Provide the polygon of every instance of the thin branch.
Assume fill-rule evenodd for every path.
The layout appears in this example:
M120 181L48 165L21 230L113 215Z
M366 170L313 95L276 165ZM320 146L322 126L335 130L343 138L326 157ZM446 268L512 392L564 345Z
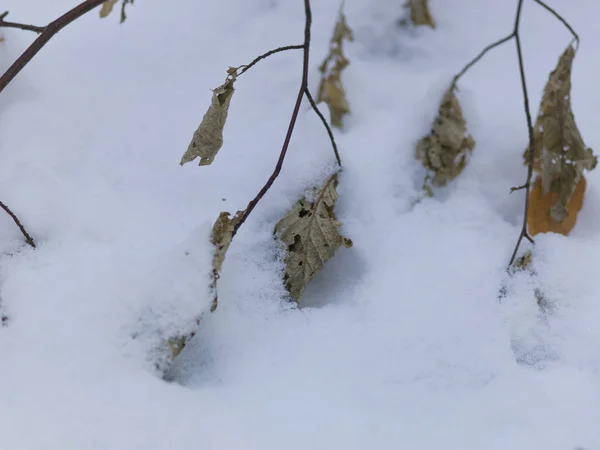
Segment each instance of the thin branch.
M7 11L0 15L0 27L9 28L15 28L27 31L32 31L37 33L41 33L46 29L43 27L32 25L16 23L12 22L8 22L3 19L7 16L9 12Z
M318 115L326 129L330 139L337 162L340 167L342 166L341 160L336 143L334 137L333 133L326 119L318 108L318 107L307 86L304 93L305 94L313 109L317 115Z
M457 74L454 76L451 86L451 90L454 90L459 79L475 64L489 51L513 38L515 35L515 31L508 36L497 41L487 46Z
M305 14L305 25L303 49L303 62L301 83L286 135L284 141L279 158L276 164L274 171L266 183L253 200L250 201L242 216L233 231L232 236L235 236L239 228L246 220L256 206L273 184L277 178L281 170L291 139L300 109L301 103L308 85L309 55L311 32L312 17L310 0L304 0Z
M294 45L279 47L275 49L269 51L259 56L247 65L242 65L237 69L244 68L239 72L238 76L241 75L247 71L260 61L276 53L282 52L284 51L300 49L304 49L304 44L300 45Z
M513 264L516 258L517 253L523 238L528 239L531 243L535 243L529 235L527 229L527 225L529 209L531 184L533 175L534 159L534 134L529 102L522 51L519 30L519 22L522 4L522 0L520 0L515 27L516 32L515 37L519 66L526 118L528 130L529 140L528 165L527 176L525 184L525 199L524 214L522 228L510 261L509 265Z
M36 247L35 243L33 239L22 224L19 219L6 204L0 201L0 207L9 215L20 230L24 237L26 241L30 246L34 248Z
M86 0L77 6L55 20L46 26L38 37L12 65L0 78L0 93L51 39L57 33L75 20L102 4L106 0Z
M541 0L533 0L538 4L549 12L567 28L574 37L574 38L579 46L580 39L578 35L568 22L560 15L553 9Z

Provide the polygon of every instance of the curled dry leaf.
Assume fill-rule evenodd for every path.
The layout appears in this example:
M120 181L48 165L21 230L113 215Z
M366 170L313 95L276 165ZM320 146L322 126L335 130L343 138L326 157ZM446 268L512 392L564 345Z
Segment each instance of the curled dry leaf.
M414 25L426 25L432 28L436 26L429 9L428 0L409 0L407 5L410 9L410 16L411 20Z
M344 40L352 41L353 37L352 30L347 26L345 15L340 12L340 16L338 21L335 26L333 35L331 39L329 53L321 65L319 69L322 74L318 95L317 102L325 102L328 106L330 113L330 120L332 125L341 129L343 122L343 117L350 112L350 108L346 96L344 88L341 81L341 73L343 69L349 65L349 61L345 56L343 52L343 44Z
M211 312L215 311L218 305L217 283L223 263L225 259L226 253L232 241L234 230L243 215L244 211L239 211L231 218L229 212L221 212L213 227L211 235L211 242L215 248L213 259L213 265L211 285L213 292L213 300L211 308Z
M110 15L114 7L118 2L120 0L107 0L101 5L100 14L100 18L104 18Z
M416 158L422 162L426 169L433 173L428 177L434 186L443 186L460 174L466 165L468 157L474 148L475 143L472 137L467 134L466 123L459 103L452 87L444 95L430 134L422 138L416 146Z
M234 92L234 84L237 74L237 70L231 67L228 71L228 76L224 84L213 90L211 104L204 116L198 128L195 132L186 152L183 156L180 163L182 165L200 157L200 161L199 165L210 165L223 144L223 131L226 121L229 107L232 96Z
M334 213L334 207L338 198L337 188L338 180L338 174L333 174L316 194L314 202L310 202L306 197L299 200L292 208L276 225L275 232L287 247L287 253L285 259L285 270L284 281L287 289L296 302L298 302L306 286L310 281L323 267L341 245L348 247L352 245L351 240L342 237L338 230L341 225Z
M572 198L582 179L584 170L593 170L598 162L591 149L586 147L575 122L571 107L571 72L575 51L570 45L562 55L555 70L551 73L545 88L534 130L534 168L540 175L541 192L531 197L533 201L543 200L542 204L531 204L536 214L530 217L538 217L542 205L547 208L544 214L549 214L549 218L557 224L567 221L570 225L556 229L566 235L574 223L576 216L572 216L569 207L582 203L583 196L573 204ZM529 148L524 153L526 164L528 160ZM585 190L585 181L581 189ZM546 229L546 224L539 229Z

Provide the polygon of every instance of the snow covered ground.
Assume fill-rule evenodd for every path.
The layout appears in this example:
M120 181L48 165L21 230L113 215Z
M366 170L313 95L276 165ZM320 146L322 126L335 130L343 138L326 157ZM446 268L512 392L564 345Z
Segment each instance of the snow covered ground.
M427 132L449 78L486 45L510 32L517 0L431 0L438 29L399 30L400 0L346 0L346 15L357 39L347 49L352 63L343 75L353 113L344 132L336 132L345 169L340 181L338 215L355 247L341 250L306 291L302 310L288 304L280 277L282 267L271 236L273 226L301 194L329 173L335 161L323 127L304 101L285 166L278 180L231 245L220 281L220 307L204 317L197 335L171 370L172 383L163 382L151 369L152 350L163 334L186 326L210 301L204 276L210 269L209 229L220 211L243 209L269 176L278 156L300 80L301 52L286 52L265 60L237 81L222 150L211 167L177 164L229 65L242 65L272 47L301 43L304 20L301 0L137 1L123 27L113 17L101 21L94 11L62 31L0 96L0 197L18 213L39 243L36 251L23 246L18 230L6 215L0 213L0 312L9 318L0 331L0 448L4 450L357 449L600 450L600 214L600 171L590 173L584 208L570 237L538 235L534 258L536 276L521 274L508 281L505 269L519 231L523 196L507 192L526 177L521 157L527 138L514 42L495 50L461 80L460 98L470 130L477 143L470 165L450 187L414 206L424 174L413 156L414 143ZM552 0L583 38L573 72L573 109L586 144L599 152L600 4L595 0ZM523 38L531 100L535 113L548 74L571 38L560 24L531 0L524 1ZM314 0L310 84L315 93L339 1ZM76 4L77 0L4 0L12 20L43 25ZM4 70L35 37L26 31L6 30L0 48L0 69ZM540 288L552 306L541 315L533 290ZM503 284L509 293L498 300Z

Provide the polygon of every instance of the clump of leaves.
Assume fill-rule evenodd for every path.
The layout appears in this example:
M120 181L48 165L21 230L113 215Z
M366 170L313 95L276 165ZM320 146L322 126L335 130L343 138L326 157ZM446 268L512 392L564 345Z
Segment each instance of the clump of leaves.
M571 75L575 49L570 45L562 55L555 70L551 73L547 82L534 128L534 169L539 175L530 195L530 213L527 218L531 234L549 231L567 234L575 224L577 213L582 206L585 187L584 170L591 170L596 167L597 159L590 148L586 147L578 129L571 107ZM524 157L527 164L530 148L525 151Z
M435 23L429 9L428 0L409 0L406 5L410 10L410 16L411 22L415 25L424 25L429 26L432 28L436 27Z
M225 125L232 96L234 92L234 85L237 75L237 68L228 68L228 75L224 84L214 89L210 105L201 122L194 134L191 142L181 160L181 165L192 161L198 157L200 157L199 165L210 165L223 144L223 130Z
M211 279L211 288L213 291L213 299L211 308L211 312L215 311L218 305L217 282L219 278L221 269L228 249L232 241L235 228L243 215L243 211L239 211L231 218L229 212L221 212L213 227L211 235L211 242L215 248L213 258L213 267Z
M285 216L275 225L275 233L287 247L284 281L287 289L294 300L298 303L306 286L310 281L324 266L327 261L331 259L341 245L348 248L352 246L351 240L343 237L338 230L341 224L336 218L334 208L338 198L337 188L338 182L338 174L333 174L315 194L315 200L311 202L305 197L299 200Z
M118 0L106 0L102 5L100 11L100 17L103 18L107 17L111 14L113 10L115 5L120 1ZM128 4L133 4L135 0L122 0L121 9L121 14L120 21L121 23L125 22L126 18L127 18L126 13L126 8Z
M426 169L431 172L428 176L425 183L425 190L430 192L429 182L435 186L443 186L460 174L466 165L469 156L475 146L475 142L471 136L467 134L466 123L459 103L454 91L453 86L443 95L438 114L432 126L431 133L420 140L416 147L416 158L421 161Z
M343 44L345 40L352 41L353 37L352 30L347 26L345 15L340 11L339 19L335 26L333 35L330 42L329 53L321 65L319 69L322 74L318 95L317 102L325 102L328 106L330 113L330 120L332 125L336 127L341 128L343 124L343 117L350 113L350 107L346 98L346 93L341 81L341 72L349 65L349 61L345 56L343 52Z

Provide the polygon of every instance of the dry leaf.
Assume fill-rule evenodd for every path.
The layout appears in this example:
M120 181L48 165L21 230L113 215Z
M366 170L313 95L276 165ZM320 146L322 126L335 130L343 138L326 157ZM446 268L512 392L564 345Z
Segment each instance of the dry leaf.
M534 236L540 233L545 233L550 232L568 235L576 223L577 216L583 205L584 195L586 187L586 179L582 175L573 193L567 206L567 215L562 222L558 222L553 219L550 212L552 207L556 202L558 198L558 194L551 191L543 195L541 179L537 179L530 193L530 200L527 219L529 235Z
M237 73L235 69L230 68L228 71L228 76L224 84L213 90L213 94L210 107L204 116L200 125L194 134L191 142L181 160L181 165L192 161L200 156L200 161L199 165L210 165L223 144L223 131L226 121L229 107L232 96L234 92L234 84Z
M426 25L432 28L436 26L429 9L428 0L409 0L407 5L410 9L410 16L411 20L414 25Z
M572 197L583 176L583 170L591 170L595 168L597 160L591 149L586 147L576 124L571 108L571 69L576 50L570 45L561 57L555 70L551 73L543 94L539 112L534 128L534 169L540 173L541 179L541 194L544 199L552 198L552 203L547 205L551 219L557 223L561 223L569 218L575 220L570 214L569 207L572 201ZM529 149L524 154L526 164L528 159ZM547 196L551 192L556 194L551 197ZM532 206L537 210L540 206Z
M338 21L335 26L333 35L330 44L330 52L321 65L319 69L322 74L322 78L318 94L317 102L324 102L329 106L331 124L336 127L341 128L343 123L343 117L350 112L350 108L346 98L345 91L341 81L341 71L350 64L343 52L343 44L344 40L352 41L353 37L352 30L347 26L345 15L340 12L340 16Z
M102 5L100 11L100 18L104 18L110 15L114 7L118 2L120 0L106 0Z
M312 203L305 197L298 201L293 207L276 225L275 232L287 247L287 254L285 260L286 266L284 280L287 288L293 298L298 302L305 287L316 274L322 269L324 265L335 253L342 244L348 247L352 245L351 241L341 236L338 229L342 224L335 218L334 207L338 197L336 189L338 182L338 174L333 174L316 194L316 199Z
M211 235L211 243L215 246L215 250L213 258L213 266L211 286L213 293L213 300L211 308L211 312L215 311L218 305L217 283L223 263L225 259L226 253L232 241L234 229L239 222L244 212L239 210L231 219L229 212L221 212L213 227Z
M466 124L460 105L453 89L451 87L445 94L440 105L439 112L432 127L431 134L422 138L418 143L416 149L416 158L422 162L426 169L432 171L430 178L434 186L443 186L456 177L466 167L467 159L476 144L471 136L467 135Z

